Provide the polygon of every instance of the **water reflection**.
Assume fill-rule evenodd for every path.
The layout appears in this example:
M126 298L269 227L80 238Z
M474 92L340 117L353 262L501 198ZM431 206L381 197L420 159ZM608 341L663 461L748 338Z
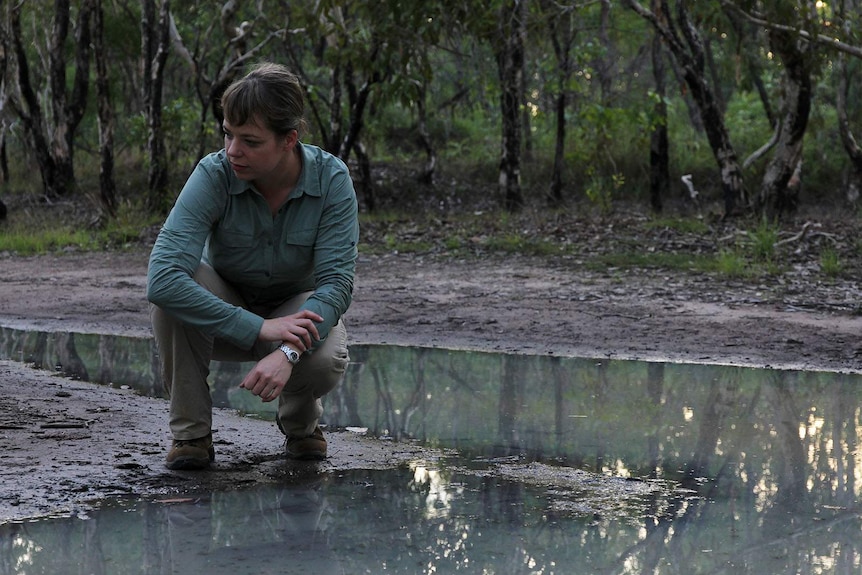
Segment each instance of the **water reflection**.
M862 381L858 375L527 356L379 346L352 346L352 363L342 385L326 398L326 422L332 427L366 427L374 436L416 440L457 453L449 462L394 472L354 472L329 478L322 492L328 502L326 537L315 535L314 544L325 539L336 560L349 560L346 572L440 572L569 573L573 564L585 566L580 572L639 573L725 572L746 573L821 573L860 571L860 479L862 463L856 430L862 414ZM25 361L103 383L131 385L143 393L160 394L151 341L78 334L28 334L0 328L0 357ZM247 366L214 363L210 384L217 404L262 414L259 401L236 387ZM212 526L238 522L214 502L251 496L236 509L283 510L274 494L213 494L191 507L209 518L206 537L212 538ZM32 557L44 545L21 535L44 527L40 523L5 527L2 557ZM156 503L123 510L119 515L177 512L182 506ZM92 536L94 520L71 523L81 546ZM631 486L661 480L677 487L641 492ZM257 521L255 525L288 525L283 518ZM14 565L0 561L0 573L14 573ZM354 557L365 570L353 570ZM173 525L163 517L156 524Z
M487 573L539 574L604 573L688 574L693 573L858 573L860 513L847 510L824 510L820 513L786 508L783 520L770 525L739 496L716 500L701 497L669 498L656 492L656 498L677 501L662 514L635 521L614 521L554 509L550 489L485 475L430 468L421 463L393 471L351 471L307 484L259 487L248 491L218 492L180 499L128 503L102 509L80 519L54 520L0 526L0 575L33 574L232 573L406 574Z

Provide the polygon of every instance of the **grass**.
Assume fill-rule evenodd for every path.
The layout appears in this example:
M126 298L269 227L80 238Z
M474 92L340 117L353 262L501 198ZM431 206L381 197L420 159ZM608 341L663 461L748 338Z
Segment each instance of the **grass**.
M744 256L734 250L723 250L716 256L715 265L715 269L720 275L731 278L743 278L752 275L752 270L748 264Z
M714 256L706 255L696 255L681 253L651 252L623 252L598 255L587 263L589 268L598 269L605 267L628 268L660 268L672 270L697 271L714 271Z
M751 249L753 257L758 261L767 262L773 261L775 254L775 245L779 238L779 227L764 218L749 235L751 238Z
M0 252L9 252L20 255L31 255L45 253L72 248L83 250L92 250L100 247L93 235L85 231L52 227L41 229L13 230L5 230L0 239Z
M589 212L528 210L515 214L485 207L450 210L438 209L436 199L411 211L392 209L360 214L362 237L361 253L368 255L394 253L466 258L518 256L549 262L575 261L590 270L625 269L660 269L668 272L713 274L718 277L747 280L781 275L786 264L777 245L780 233L780 226L764 220L729 235L726 230L718 231L700 217L623 217L608 220ZM125 202L117 216L98 228L88 226L85 219L93 216L91 207L79 206L63 211L56 206L31 205L17 210L15 216L0 224L0 253L27 255L64 251L87 251L121 247L140 242L142 232L161 223L161 216L151 216L139 207ZM844 274L851 264L843 261L835 249L824 249L819 254L819 268L824 277L834 277ZM731 245L721 245L718 236L733 240Z
M820 255L820 268L824 275L833 278L840 276L843 272L843 265L837 252L833 249L827 247Z
M109 248L121 247L137 241L142 231L148 226L161 220L159 216L148 216L139 208L126 203L119 208L117 217L111 219L102 227L89 226L83 216L62 208L55 209L41 206L16 212L9 220L0 223L0 253L9 253L24 256L66 251L93 251Z
M662 217L649 220L646 224L646 229L669 229L674 230L680 233L693 234L707 234L709 231L709 227L702 219L694 218L680 218Z

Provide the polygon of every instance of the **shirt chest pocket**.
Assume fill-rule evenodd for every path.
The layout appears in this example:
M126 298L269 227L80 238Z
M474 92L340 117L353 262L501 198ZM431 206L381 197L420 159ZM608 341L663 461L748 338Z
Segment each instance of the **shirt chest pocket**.
M210 238L210 260L218 272L230 278L253 272L261 263L261 254L257 247L254 235L248 231L231 229L217 229Z
M283 243L285 246L308 247L312 247L316 241L317 229L305 229L303 230L292 230L285 233Z
M305 230L292 230L284 234L281 241L281 253L279 254L281 262L292 268L297 269L310 270L314 256L314 244L317 239L317 230L311 229Z

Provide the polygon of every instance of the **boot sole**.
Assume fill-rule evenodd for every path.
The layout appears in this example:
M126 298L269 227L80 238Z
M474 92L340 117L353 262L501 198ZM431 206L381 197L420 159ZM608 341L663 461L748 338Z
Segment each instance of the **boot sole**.
M326 459L326 452L309 452L293 454L288 452L286 454L289 459L301 461L321 461Z
M166 460L165 465L168 469L175 470L199 470L208 468L215 457L214 449L209 453L207 458L199 458L188 456L181 456L169 462Z
M171 462L166 462L165 465L168 469L175 470L198 470L208 468L210 464L210 459L184 458L179 458Z

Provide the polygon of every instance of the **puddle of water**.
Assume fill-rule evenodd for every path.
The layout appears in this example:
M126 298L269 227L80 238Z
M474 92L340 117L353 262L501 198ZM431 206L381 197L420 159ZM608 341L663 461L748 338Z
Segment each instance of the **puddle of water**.
M0 525L0 573L54 573L58 561L83 566L71 572L114 573L169 572L181 565L202 565L203 572L261 573L291 570L294 561L322 573L715 573L858 573L862 562L862 507L858 503L862 465L857 432L862 408L862 379L857 375L527 356L379 346L353 346L351 366L341 387L325 399L327 424L367 428L370 434L396 439L415 439L452 452L452 456L433 464L417 462L409 469L341 473L320 478L320 485L300 487L286 479L283 487L205 494L191 501L135 501L91 512L89 517ZM150 341L101 336L26 334L0 329L0 357L35 363L113 385L129 384L146 394L159 389ZM215 363L211 381L216 402L253 413L261 404L235 387L245 366Z
M837 573L858 548L859 517L844 513L827 517L788 508L771 519L701 497L645 498L643 503L658 513L643 519L609 520L554 508L554 493L529 483L416 467L384 471L354 471L311 484L203 494L198 497L117 504L72 520L48 520L0 527L6 566L0 573L52 574L57 573L129 574L143 573L260 574L264 573L371 574L523 573L538 574L602 573Z

